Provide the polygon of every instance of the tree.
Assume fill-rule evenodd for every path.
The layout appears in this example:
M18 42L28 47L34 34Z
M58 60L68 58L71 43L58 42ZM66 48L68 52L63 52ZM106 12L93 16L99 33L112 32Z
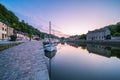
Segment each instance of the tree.
M61 37L61 40L65 40L65 37Z
M11 35L10 37L10 41L16 41L17 37L16 35Z
M0 21L4 22L8 22L10 26L11 27L15 29L16 30L20 31L24 33L28 33L31 38L33 34L34 35L40 36L41 34L40 30L39 30L35 28L31 25L30 25L23 20L21 21L19 21L19 18L11 11L7 9L4 5L0 4ZM45 35L49 35L46 33L42 33L42 36L44 34Z
M115 36L120 37L120 33L116 32L113 36Z
M117 24L116 30L119 34L120 32L120 22L118 23Z
M105 35L106 40L110 40L111 39L111 35L107 35L106 37Z
M82 39L86 40L86 36L88 36L86 34L82 34L81 36L80 34L80 39Z
M120 22L116 23L118 24L106 26L110 29L111 32L111 35L114 36L118 36L120 32Z

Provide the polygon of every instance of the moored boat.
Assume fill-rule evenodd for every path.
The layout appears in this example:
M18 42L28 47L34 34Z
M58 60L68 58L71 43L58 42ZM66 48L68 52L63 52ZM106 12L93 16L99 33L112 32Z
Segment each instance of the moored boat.
M45 52L46 51L51 51L49 52L57 50L55 44L51 42L51 37L49 35L49 41L47 42L43 42ZM51 22L49 22L49 33L51 36Z

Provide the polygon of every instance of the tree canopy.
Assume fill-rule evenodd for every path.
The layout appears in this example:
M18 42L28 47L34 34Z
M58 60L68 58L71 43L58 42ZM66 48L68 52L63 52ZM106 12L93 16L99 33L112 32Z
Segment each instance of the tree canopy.
M42 32L41 32L36 28L35 28L31 25L30 25L23 20L21 21L19 21L19 18L11 11L7 9L4 5L0 4L0 20L4 22L9 24L10 26L11 27L19 31L26 33L28 33L28 35L32 35L30 36L34 35L38 36L42 38L46 37L45 36L45 35L49 35L49 34ZM53 36L55 37L54 34Z
M120 22L117 23L117 24L106 26L107 27L110 29L112 37L113 36L120 36Z

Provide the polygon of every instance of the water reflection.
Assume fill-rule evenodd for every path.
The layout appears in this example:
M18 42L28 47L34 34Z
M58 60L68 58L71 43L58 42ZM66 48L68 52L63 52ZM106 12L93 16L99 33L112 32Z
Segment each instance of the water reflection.
M120 58L120 46L112 45L107 46L109 45L103 45L93 44L79 43L74 43L76 42L72 43L74 42L68 42L70 43L66 43L70 45L70 46L77 47L75 48L81 47L81 49L85 49L90 53L92 53L103 56L110 58L111 57L115 57Z
M57 47L57 53L55 53L55 55L52 59L52 64L51 71L52 71L50 75L50 80L120 80L120 75L119 77L120 71L120 60L117 58L120 53L120 49L119 46L115 46L99 45L90 44L80 43L70 43L63 45L59 44ZM112 57L115 56L117 56L113 58L109 58ZM69 46L70 45L72 46ZM103 57L104 56L106 57Z
M87 44L85 43L72 42L67 42L67 45L68 43L71 47L72 46L76 48L81 47L82 49L86 49Z
M50 51L45 51L45 55L49 60L48 68L49 70L49 78L51 78L51 70L52 64L51 66L52 59L56 54L57 51L55 50L56 51L48 52Z
M56 50L51 52L45 51L45 56L50 59L52 59L55 55L57 51Z

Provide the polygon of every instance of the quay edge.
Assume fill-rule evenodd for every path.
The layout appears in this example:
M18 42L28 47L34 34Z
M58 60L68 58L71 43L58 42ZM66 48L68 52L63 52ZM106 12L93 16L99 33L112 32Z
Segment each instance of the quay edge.
M49 77L47 65L45 59L44 52L43 48L42 41L30 41L26 42L17 46L15 46L13 47L0 52L0 80L49 80Z

